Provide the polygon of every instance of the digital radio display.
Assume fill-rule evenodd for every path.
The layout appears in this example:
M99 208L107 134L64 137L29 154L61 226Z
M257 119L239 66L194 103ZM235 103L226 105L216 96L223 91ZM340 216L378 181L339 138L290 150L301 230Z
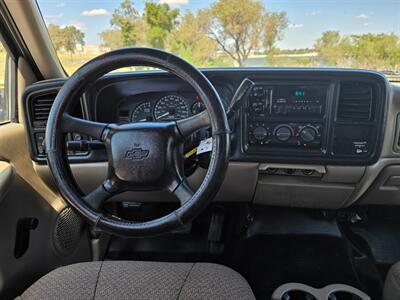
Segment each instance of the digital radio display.
M321 115L324 113L327 90L326 86L272 86L271 113L273 115L301 115L305 116L310 115Z

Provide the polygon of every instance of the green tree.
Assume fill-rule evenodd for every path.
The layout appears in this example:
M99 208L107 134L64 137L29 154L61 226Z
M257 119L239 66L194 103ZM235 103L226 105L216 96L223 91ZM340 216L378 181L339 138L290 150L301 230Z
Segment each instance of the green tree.
M208 11L207 17L209 21L209 33L218 44L221 50L231 57L241 67L252 52L266 52L273 47L277 40L281 38L283 32L287 25L286 13L268 13L260 0L217 0Z
M112 49L110 50L117 49L123 47L122 35L120 30L113 29L109 29L109 30L104 31L99 34L100 36L101 42L102 40L101 46L105 48Z
M176 28L172 30L167 40L167 50L174 52L192 63L199 66L212 66L217 58L217 43L208 34L208 23L206 18L204 17L205 11L199 11L196 15L188 11L184 14L180 23Z
M271 12L265 14L263 24L264 28L263 33L264 34L263 39L263 46L267 52L272 51L277 42L282 39L284 31L288 25L287 17L285 12Z
M167 36L177 23L177 18L179 14L179 9L171 9L169 5L165 3L161 4L156 3L149 1L145 3L145 8L144 15L147 26L147 36L149 44L154 47L164 49L165 43Z
M138 11L134 7L134 3L130 0L125 0L119 5L121 6L113 11L112 17L110 21L111 25L115 27L115 29L121 31L122 45L125 46L129 46L136 45L138 41L139 36L144 33L138 30L141 19Z
M85 44L84 40L85 34L77 28L76 27L71 25L72 26L67 26L62 29L64 34L65 39L64 41L64 45L63 45L66 52L68 52L72 54L77 50L77 46L79 45L83 47Z
M342 37L338 31L327 31L322 33L322 36L316 40L314 47L319 53L319 56L322 63L331 66L336 66L343 63L344 60L349 57L351 50L351 45L350 41L348 37Z
M53 42L54 47L56 51L63 51L71 53L71 56L78 48L79 44L82 48L85 44L84 40L85 34L80 30L76 27L72 25L64 27L60 27L59 25L49 24L48 29L49 33Z
M48 31L52 40L54 47L56 51L60 51L62 49L64 42L65 39L62 28L60 26L53 24L49 24L48 27Z
M342 36L336 31L326 31L316 40L315 47L319 54L319 57L323 64L334 66L352 67L369 69L398 71L400 58L400 37L394 34L373 34L369 33L360 35Z
M370 34L356 35L351 36L352 46L352 52L351 50L352 57L355 62L355 66L369 69L398 71L400 67L400 37L394 34Z

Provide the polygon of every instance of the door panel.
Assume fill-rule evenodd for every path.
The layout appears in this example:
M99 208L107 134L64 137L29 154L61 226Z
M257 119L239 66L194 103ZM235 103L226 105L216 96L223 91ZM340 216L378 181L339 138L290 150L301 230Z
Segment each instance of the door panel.
M59 195L48 187L35 172L29 154L23 125L14 123L0 125L0 299L12 299L20 294L35 281L40 277L56 267L82 261L90 261L91 255L88 233L79 217L75 216L71 217L71 212ZM63 238L71 234L70 230L74 230L73 234L79 236L71 248L60 250L59 245L65 242ZM65 223L72 219L74 223Z

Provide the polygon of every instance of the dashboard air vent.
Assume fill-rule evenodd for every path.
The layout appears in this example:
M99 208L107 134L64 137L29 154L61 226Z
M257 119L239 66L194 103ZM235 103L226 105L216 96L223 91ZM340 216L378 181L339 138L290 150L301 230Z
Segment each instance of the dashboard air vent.
M338 110L337 115L338 120L347 121L369 121L372 119L373 111L373 91L371 86L367 84L358 82L345 82L341 84Z
M33 126L37 128L45 127L47 122L52 105L56 96L56 94L48 94L44 95L36 96L36 97L32 99L32 118Z

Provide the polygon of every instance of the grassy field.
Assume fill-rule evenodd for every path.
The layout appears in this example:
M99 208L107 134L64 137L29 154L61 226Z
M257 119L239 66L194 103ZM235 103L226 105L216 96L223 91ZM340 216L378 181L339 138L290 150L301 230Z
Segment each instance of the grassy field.
M84 53L77 53L73 54L65 53L60 52L62 53L58 53L59 58L65 70L69 75L71 74L77 69L85 63L100 54Z
M244 65L250 67L275 66L295 66L314 67L317 65L313 59L303 58L287 59L283 58L275 59L272 61L267 58L267 56L263 56L260 56L248 58ZM101 54L99 53L82 53L78 52L71 55L71 54L63 52L59 52L58 55L61 62L67 73L70 75L78 68L86 62L95 57ZM214 63L211 67L231 67L235 66L232 60L226 57L221 57L219 61L214 62ZM140 67L132 67L130 68L125 68L117 70L115 72L122 71L147 70L152 68ZM208 67L206 66L197 66L200 67Z
M301 56L289 55L281 54L283 55L276 55L272 56L260 55L250 56L244 63L244 67L309 67L313 68L326 67L330 67L323 64L316 55L306 55ZM101 54L99 53L82 53L78 52L74 54L60 52L58 55L63 66L68 74L70 75L79 67L91 59ZM229 67L238 66L232 60L225 56L221 56L213 65L207 66L196 66L199 67ZM133 67L129 68L125 68L113 71L114 72L145 70L151 70L151 68L143 67ZM355 64L353 65L344 65L339 67L350 68L369 68L365 66ZM312 53L305 53L308 54L314 54ZM382 67L381 69L386 69Z
M317 58L311 57L301 57L289 58L281 56L278 56L272 59L265 56L261 56L250 57L245 63L245 65L250 67L261 66L280 66L297 67L295 66L304 67L321 67ZM99 53L84 53L78 52L71 55L71 54L63 52L59 52L58 55L61 62L66 72L70 75L86 62L101 54ZM6 52L0 48L0 85L4 83L5 62ZM121 71L148 70L152 68L135 67L127 68L116 70L117 72ZM223 58L218 66L233 66L233 63L228 63L227 59Z
M101 54L99 53L80 53L70 54L62 52L59 52L58 54L60 61L68 75L70 75L74 72L81 66L93 58ZM114 72L124 72L128 71L145 70L149 70L152 68L144 67L126 67L128 68L124 68L113 71Z

